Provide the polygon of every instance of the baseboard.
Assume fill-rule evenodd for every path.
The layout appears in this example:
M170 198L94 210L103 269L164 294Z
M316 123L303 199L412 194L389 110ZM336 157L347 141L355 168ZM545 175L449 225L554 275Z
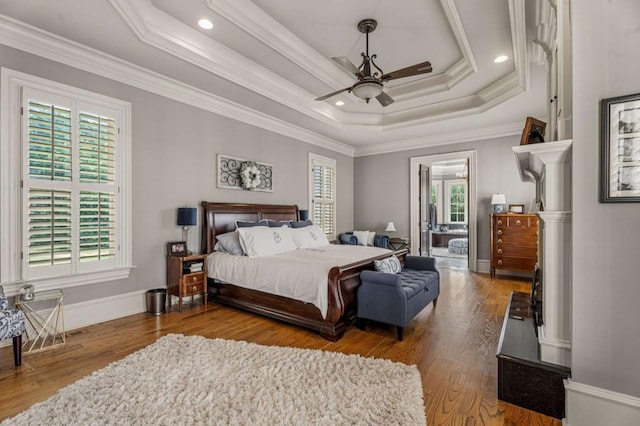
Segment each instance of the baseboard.
M78 303L64 306L64 317L65 331L68 331L112 320L146 311L145 290L137 291ZM10 339L0 342L0 347L8 346L12 344L12 340Z
M579 383L569 379L564 382L566 394L566 417L563 421L564 426L599 426L603 425L630 426L640 425L640 398L635 397Z
M477 259L477 271L475 272L482 273L490 273L490 260L481 259Z

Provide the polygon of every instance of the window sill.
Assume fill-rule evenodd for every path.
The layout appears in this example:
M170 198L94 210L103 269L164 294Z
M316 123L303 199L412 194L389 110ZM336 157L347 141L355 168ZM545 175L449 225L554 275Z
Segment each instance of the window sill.
M102 271L83 274L79 274L71 276L65 276L33 280L7 282L2 284L6 296L14 296L19 294L19 288L23 285L27 283L34 285L36 293L37 292L55 289L60 289L83 286L108 281L114 281L128 278L131 271L136 266L132 266L124 267L107 271Z

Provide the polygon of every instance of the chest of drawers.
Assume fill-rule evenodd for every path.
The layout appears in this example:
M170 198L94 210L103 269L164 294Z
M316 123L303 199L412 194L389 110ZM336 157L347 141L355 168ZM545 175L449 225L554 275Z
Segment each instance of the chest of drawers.
M535 265L538 260L538 217L534 214L492 214L490 218L491 228L491 257L490 274L493 279L497 269L533 273Z

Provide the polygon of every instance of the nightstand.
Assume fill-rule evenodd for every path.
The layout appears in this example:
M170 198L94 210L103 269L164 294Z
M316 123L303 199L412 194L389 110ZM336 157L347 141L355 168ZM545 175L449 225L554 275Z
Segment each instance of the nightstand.
M203 297L205 306L207 303L207 288L206 284L207 280L206 269L206 255L191 255L187 256L167 256L167 281L168 303L170 309L173 295L179 297L178 306L180 312L181 310L183 297L191 296L193 301L194 296L199 294Z

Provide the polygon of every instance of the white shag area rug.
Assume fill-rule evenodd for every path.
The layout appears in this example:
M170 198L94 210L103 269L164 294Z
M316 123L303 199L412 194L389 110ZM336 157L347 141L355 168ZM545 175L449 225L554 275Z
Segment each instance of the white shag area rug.
M4 421L1 425L130 425L152 425L215 424L258 425L284 424L299 425L426 425L421 379L417 367L386 360L315 350L264 346L251 343L172 334L64 388L47 400L37 404L15 417Z

